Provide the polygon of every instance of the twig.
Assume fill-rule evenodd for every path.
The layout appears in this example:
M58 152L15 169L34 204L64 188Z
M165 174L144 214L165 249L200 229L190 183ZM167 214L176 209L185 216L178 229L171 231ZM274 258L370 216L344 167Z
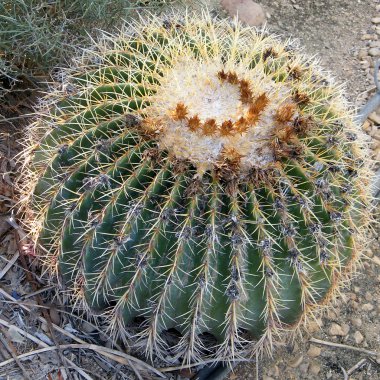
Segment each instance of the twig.
M356 347L343 344L335 343L327 341L320 340L315 338L310 338L310 340L309 341L313 343L320 344L328 346L341 348L364 353L368 355L378 357L380 354L375 351L372 351Z
M55 286L51 285L52 286L45 287L40 289L36 291L22 296L21 298L24 300L32 297L44 292L55 288ZM47 309L51 309L50 308L49 306L39 305Z
M65 335L75 341L82 344L85 344L86 342L67 331L57 325L56 326L53 322L52 324L53 328L57 331ZM26 306L19 302L14 298L2 289L0 287L0 293L6 298L18 305L25 310L29 312L31 312L31 310ZM46 318L39 316L38 319L41 323L47 324Z
M258 356L258 352L256 349L256 355L255 353L256 359L256 380L259 380L259 363Z
M4 346L0 344L0 355L1 353L0 357L1 356L5 359L3 360L7 360L10 356L11 355L7 352L9 351L6 351L5 347L2 347Z
M224 359L222 358L219 359L214 359L204 360L200 362L192 363L188 365L186 365L186 368L190 368L195 367L201 365L218 363ZM183 369L183 367L181 366L174 366L170 367L166 367L156 368L161 372L170 372ZM253 362L253 360L247 359L234 359L234 363L242 362L246 363L249 362ZM223 358L226 360L229 358Z
M4 326L9 328L12 327L19 333L24 336L38 345L42 347L50 347L46 343L41 340L37 338L33 335L12 324L2 319L0 319L0 324Z
M50 347L50 346L41 340L37 338L33 335L10 323L2 319L0 319L0 324L9 328L12 327L19 333L35 343L40 346L44 348ZM92 380L92 378L85 372L69 359L65 357L66 362L75 370L79 373L86 379L88 380Z
M17 352L14 346L10 341L7 336L5 332L4 333L4 338L2 333L0 333L0 340L1 342L9 353L11 354L12 358L7 360L14 361L15 361L22 372L23 375L26 380L28 378L27 373L25 369L21 363L18 356L17 357Z
M364 358L362 359L347 371L347 375L351 375L353 373L357 370L364 366L364 364L368 361L366 360L368 359Z
M39 290L38 285L28 270L28 266L24 251L21 243L27 241L27 236L21 227L17 224L12 215L8 220L8 222L14 229L14 234L19 253L20 262L25 272L26 278L32 287L33 291L37 292L36 299L38 304L43 305L42 299L38 293ZM73 378L70 373L66 367L66 361L64 357L60 348L60 345L53 331L52 322L48 313L46 309L40 309L46 321L47 326L54 344L56 345L58 349L57 353L60 360L62 364L65 368L67 370L69 379Z
M154 373L162 378L166 378L161 372L143 361L127 354L106 347L102 347L97 345L84 343L86 344L72 344L60 345L61 350L70 349L88 349L96 352L100 354L116 361L121 364L125 365L129 365L131 361L137 365L150 371ZM26 353L17 356L17 358L12 358L4 361L0 363L0 367L3 367L15 361L29 357L35 355L59 349L56 345L52 346L46 347Z
M19 256L19 251L17 250L11 260L9 260L5 267L3 269L0 273L0 281L5 275L11 268L17 260Z
M19 306L27 312L31 312L31 309L28 307L35 307L47 309L51 309L45 305L29 304L23 301L17 300L7 293L7 292L0 288L0 293L7 299L14 304ZM57 331L62 334L70 338L76 342L82 344L86 344L87 342L81 339L57 325L52 322L52 327ZM48 324L44 317L39 316L38 319L41 323ZM105 333L100 330L97 331L104 336L106 336ZM113 345L121 351L121 347L116 344ZM66 311L58 310L63 313L67 313ZM92 324L92 326L97 327Z
M348 375L345 369L341 366L340 367L340 368L344 376L344 380L348 380Z

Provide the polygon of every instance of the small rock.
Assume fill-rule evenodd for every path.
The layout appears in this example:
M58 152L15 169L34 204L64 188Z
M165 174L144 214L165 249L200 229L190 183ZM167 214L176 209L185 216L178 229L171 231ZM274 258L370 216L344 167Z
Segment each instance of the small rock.
M380 117L376 112L372 112L369 116L368 118L378 125L380 125Z
M342 329L344 336L345 336L349 333L350 329L350 326L349 325L344 323L344 325L343 323L341 327L343 328Z
M275 379L271 377L266 375L263 375L263 380L273 380Z
M250 26L258 26L263 25L266 19L265 13L261 5L250 0L222 0L221 4L231 17L238 15L239 20L245 23Z
M365 299L370 302L373 301L373 296L370 292L366 292L365 295Z
M351 321L354 326L358 328L360 328L362 325L362 320L359 318L352 318Z
M278 366L279 365L274 365L274 366L269 368L267 374L269 376L273 376L271 377L278 378L280 375L280 370Z
M319 374L321 369L320 365L316 363L312 363L309 368L309 372L314 375L318 375Z
M339 324L333 323L332 323L330 328L329 331L329 335L336 336L344 336L346 335L343 330L341 326Z
M370 34L364 34L361 38L361 40L370 40L374 37Z
M361 60L363 61L360 61L361 66L364 70L365 69L370 67L370 63L366 60Z
M358 331L356 331L353 336L356 344L361 344L363 342L364 338L362 334Z
M371 124L367 119L363 124L362 129L364 130L362 131L369 132L371 128ZM370 117L372 115L371 113Z
M298 356L289 362L289 366L293 368L296 368L300 366L303 360L303 355L300 355Z
M361 60L362 60L367 57L367 49L360 49L358 53L358 59Z
M317 346L313 345L311 345L308 351L307 352L307 353L309 357L314 358L320 355L321 353L321 348Z
M375 308L374 307L372 304L368 303L362 305L362 310L365 311L371 311Z
M338 317L339 309L328 309L326 315L328 319L334 320L338 319Z
M314 333L320 330L323 325L323 321L320 319L316 319L318 320L313 320L313 321L309 323L308 330L310 333Z
M374 24L380 24L380 17L375 17L371 19L371 22Z
M371 56L376 57L380 55L380 49L375 47L374 48L370 48L368 51L368 54Z
M374 263L380 266L380 258L378 256L374 256L372 260L373 260Z

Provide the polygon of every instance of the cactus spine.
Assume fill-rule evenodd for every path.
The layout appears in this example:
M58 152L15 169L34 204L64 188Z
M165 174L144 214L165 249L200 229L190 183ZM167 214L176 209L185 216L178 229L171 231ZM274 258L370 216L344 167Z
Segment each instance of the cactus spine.
M204 16L173 17L170 21L152 17L129 26L117 36L107 36L66 72L60 88L50 93L41 109L37 122L30 128L29 145L32 152L28 169L32 189L28 201L33 232L50 267L58 272L75 301L108 317L110 331L117 337L129 337L128 326L140 320L139 338L145 340L147 353L159 355L168 345L161 332L174 327L181 335L175 347L171 347L186 363L210 357L226 360L271 347L274 335L297 328L321 305L328 301L355 264L369 216L368 169L363 141L340 90L316 63L276 38L239 25ZM207 334L213 334L217 344L207 344Z

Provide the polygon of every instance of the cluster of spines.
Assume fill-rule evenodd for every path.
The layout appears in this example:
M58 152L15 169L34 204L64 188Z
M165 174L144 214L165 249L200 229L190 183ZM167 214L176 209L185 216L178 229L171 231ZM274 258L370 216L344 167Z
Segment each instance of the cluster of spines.
M238 75L234 72L221 70L217 73L217 77L220 79L221 83L226 82L238 86L240 95L241 102L248 107L247 115L242 116L235 121L229 120L225 120L219 126L215 119L210 118L202 122L197 114L188 118L188 109L186 105L182 103L177 103L175 110L173 112L173 120L178 121L184 121L191 132L198 132L205 136L233 136L236 134L242 134L248 130L248 128L256 124L259 120L260 116L270 101L265 93L254 97L249 81L244 79L239 79Z
M139 338L146 339L148 352L158 354L166 345L161 331L179 324L182 336L177 345L178 353L188 362L202 358L208 351L199 335L210 330L221 342L214 356L226 360L252 348L244 332L249 331L258 341L255 348L270 347L273 334L298 322L334 289L357 252L358 221L366 217L366 197L360 179L353 178L359 170L356 155L351 149L354 133L333 130L339 123L339 116L330 116L330 109L320 110L331 95L317 94L318 86L309 93L304 89L294 91L293 101L315 117L301 116L294 118L294 105L285 105L277 111L278 129L273 143L283 160L269 170L253 169L242 181L235 181L228 191L217 170L201 179L194 179L194 169L190 163L178 162L158 151L156 145L141 134L138 118L119 116L131 113L139 114L154 87L147 86L150 77L159 80L157 63L161 59L147 39L144 44L120 43L129 47L129 53L114 51L101 60L103 67L72 79L81 89L79 95L57 103L50 124L59 126L39 142L33 169L39 178L33 200L40 229L40 241L50 253L50 262L60 267L61 273L80 298L91 307L107 308L111 331L120 337L128 332L128 324L137 316L146 318ZM264 94L254 99L247 83L230 72L222 72L219 79L239 85L242 102L250 103L252 123L269 102ZM228 151L221 166L231 174L238 170L239 152ZM268 47L261 55L262 62L268 63L268 73L281 55ZM292 81L302 81L302 70L284 63L285 70ZM187 118L186 107L178 103L174 116L181 120ZM232 129L209 122L201 131ZM195 115L187 121L190 129L198 130L198 120ZM183 293L188 294L188 307L177 303ZM296 145L302 147L302 155L288 153ZM124 82L134 78L137 83L131 87ZM127 247L133 254L124 262ZM137 67L146 69L140 77ZM273 76L279 77L281 70L277 68ZM306 133L314 123L313 134ZM125 65L125 71L119 69L120 63Z

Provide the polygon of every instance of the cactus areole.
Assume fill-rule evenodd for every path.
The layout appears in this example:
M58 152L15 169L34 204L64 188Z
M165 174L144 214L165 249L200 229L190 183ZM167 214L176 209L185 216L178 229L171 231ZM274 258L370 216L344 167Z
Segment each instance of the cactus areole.
M26 169L29 176L28 218L42 257L72 296L74 302L106 316L110 332L117 338L136 337L145 342L147 354L166 356L169 351L186 363L207 358L225 360L271 348L275 336L287 330L295 330L307 321L309 315L328 302L353 268L362 247L363 233L368 217L368 168L365 144L341 91L318 65L287 42L235 22L214 20L206 13L199 16L160 18L154 17L129 25L117 35L107 35L63 73L61 80L42 102L38 118L29 131L30 161ZM173 345L166 339L165 330L177 330L177 341Z

